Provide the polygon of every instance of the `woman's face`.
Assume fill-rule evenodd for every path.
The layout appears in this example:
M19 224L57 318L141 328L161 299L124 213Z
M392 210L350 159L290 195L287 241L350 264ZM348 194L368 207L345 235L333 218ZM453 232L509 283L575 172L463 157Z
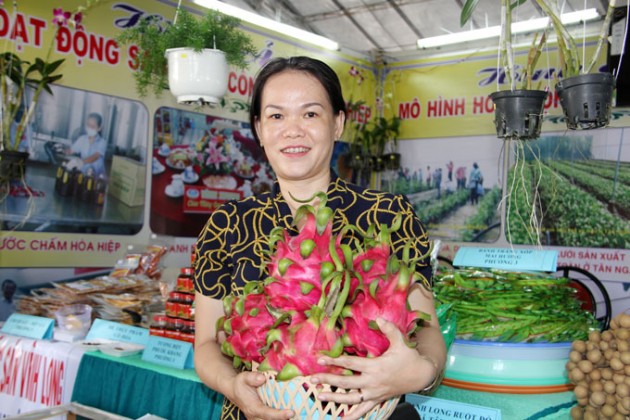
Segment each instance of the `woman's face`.
M332 106L324 88L317 79L307 73L299 71L286 71L268 78L262 93L260 118L256 123L256 130L269 161L279 179L297 181L316 177L329 170L334 143L342 134L345 115L342 111L337 115L333 114Z
M91 118L87 118L85 125L86 126L86 130L91 133L97 133L100 129L98 122L95 118L89 117Z

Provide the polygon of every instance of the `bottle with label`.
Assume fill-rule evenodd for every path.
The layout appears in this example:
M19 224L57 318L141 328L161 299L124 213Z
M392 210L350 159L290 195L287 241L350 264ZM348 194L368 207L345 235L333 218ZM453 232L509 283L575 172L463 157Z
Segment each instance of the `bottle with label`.
M96 205L100 206L104 205L106 190L107 185L105 178L103 174L101 174L96 181L94 196L94 201Z
M59 191L60 195L66 197L72 194L72 187L75 174L77 170L74 167L72 170L68 170L66 167L62 176L62 179Z
M73 179L73 184L72 193L71 195L75 197L79 197L83 188L84 175L82 171L77 171L74 176Z
M93 201L93 196L94 192L95 182L94 172L92 168L89 168L85 177L84 183L81 194L81 200L90 203Z
M64 174L66 171L65 162L64 162L57 167L55 185L55 191L59 193L60 191L61 186Z

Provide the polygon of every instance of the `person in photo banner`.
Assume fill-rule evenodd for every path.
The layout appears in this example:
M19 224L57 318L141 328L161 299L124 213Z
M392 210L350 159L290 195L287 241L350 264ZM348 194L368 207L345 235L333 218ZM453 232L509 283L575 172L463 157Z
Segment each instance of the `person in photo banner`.
M101 115L97 113L90 113L87 118L85 124L85 134L81 135L71 147L65 151L68 154L78 155L83 163L81 170L85 175L91 169L95 178L105 174L105 166L104 162L107 145L101 134L103 120Z
M2 300L0 300L0 322L4 322L8 319L10 315L16 312L16 304L13 298L17 288L16 284L13 280L9 279L5 279L2 283Z
M356 225L359 231L365 231L372 220L379 225L390 225L396 215L402 216L401 228L391 234L392 251L400 257L407 243L412 259L422 257L416 268L420 283L413 288L409 298L411 309L429 313L431 317L413 338L419 345L414 349L404 343L403 336L394 324L379 319L379 325L391 343L389 349L379 357L363 358L344 355L337 358L322 357L318 363L353 370L357 375L314 374L311 379L331 386L359 390L344 394L322 393L319 399L357 406L344 419L355 420L382 402L395 396L432 388L438 384L446 360L446 350L436 317L430 285L432 272L427 254L430 244L426 231L405 196L370 190L345 182L329 168L335 140L341 138L344 127L346 106L338 77L327 64L308 57L274 58L260 72L255 81L251 100L250 119L254 137L262 147L277 177L273 191L225 204L213 213L200 234L195 248L196 328L195 363L197 372L204 383L225 396L222 419L290 419L295 414L288 410L276 410L263 405L255 390L266 381L261 373L235 370L230 360L222 354L215 324L224 313L222 299L234 291L240 290L248 283L265 279L265 249L269 234L275 227L282 227L292 234L299 233L292 221L301 200L308 199L318 192L327 191L327 204L333 211L332 230L335 235L349 224ZM352 247L350 236L343 238Z

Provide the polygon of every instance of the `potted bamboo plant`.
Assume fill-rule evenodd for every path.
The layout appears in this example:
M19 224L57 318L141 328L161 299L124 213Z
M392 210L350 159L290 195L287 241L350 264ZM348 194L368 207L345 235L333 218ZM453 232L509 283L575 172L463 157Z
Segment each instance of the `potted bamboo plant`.
M575 41L561 20L559 11L556 5L548 0L534 0L549 17L558 39L558 48L562 65L562 79L558 80L556 88L566 119L568 129L592 129L606 126L609 122L615 80L611 73L591 73L604 48L603 48L608 39L608 33L616 4L616 0L610 0L607 11L601 29L595 52L588 63L582 63L578 49Z
M228 64L241 69L247 66L246 56L257 53L251 38L239 29L240 20L209 9L202 18L198 19L188 12L178 7L173 23L164 27L157 21L149 18L144 20L138 25L124 30L116 39L122 44L136 44L139 49L137 60L138 69L134 74L137 92L144 98L150 89L157 97L168 87L179 103L217 104L227 91L228 73Z
M356 101L350 99L347 104L346 113L346 128L344 131L344 136L346 140L350 145L350 150L347 156L347 161L348 165L351 169L358 170L364 169L367 165L366 163L367 149L364 148L364 138L363 133L365 129L366 125L364 122L354 121L350 119L350 115L355 115L360 112L361 108L366 102L362 100Z
M495 105L495 125L498 138L526 140L539 138L543 119L544 103L548 95L546 91L532 88L534 71L546 40L546 33L543 33L540 37L536 34L530 47L525 68L523 74L517 74L517 65L514 58L511 27L512 21L512 10L528 0L501 0L501 8L503 12L501 16L501 26L502 30L499 47L502 64L509 86L509 90L497 91L490 95ZM460 16L460 25L465 25L471 17L478 0L466 0ZM517 83L520 78L522 85L517 89Z

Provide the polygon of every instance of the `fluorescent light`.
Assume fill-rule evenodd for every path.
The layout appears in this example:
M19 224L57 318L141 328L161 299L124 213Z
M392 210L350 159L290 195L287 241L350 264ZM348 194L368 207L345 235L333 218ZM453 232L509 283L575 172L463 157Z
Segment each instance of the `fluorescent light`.
M336 42L324 37L262 16L231 5L217 0L193 0L193 2L201 6L218 11L224 14L238 18L246 22L275 31L280 33L323 48L331 50L339 50L339 44Z
M426 38L418 39L417 44L419 49L431 48L497 37L501 34L501 26L494 26L475 30L467 31ZM601 17L595 8L589 9L563 14L561 17L563 24L570 25L595 20ZM513 34L532 32L545 29L548 25L549 17L541 18L518 22L513 23L511 28Z

